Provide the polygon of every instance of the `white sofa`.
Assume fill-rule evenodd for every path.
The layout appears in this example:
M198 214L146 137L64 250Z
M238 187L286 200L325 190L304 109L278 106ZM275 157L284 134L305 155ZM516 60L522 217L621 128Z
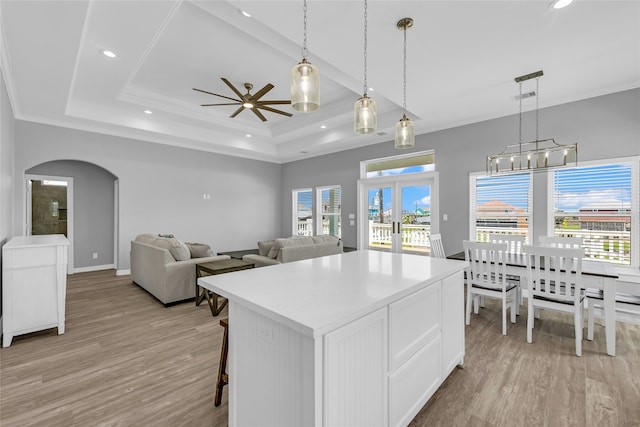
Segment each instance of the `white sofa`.
M252 254L243 256L243 261L252 262L258 267L273 265L306 259L331 255L338 254L343 252L343 242L335 236L325 235L320 236L294 236L258 242L258 255Z
M132 281L143 288L165 305L194 298L196 281L196 264L198 263L230 259L227 255L213 256L208 245L198 244L186 244L173 237L165 237L149 234L140 234L131 243L131 249L130 256Z

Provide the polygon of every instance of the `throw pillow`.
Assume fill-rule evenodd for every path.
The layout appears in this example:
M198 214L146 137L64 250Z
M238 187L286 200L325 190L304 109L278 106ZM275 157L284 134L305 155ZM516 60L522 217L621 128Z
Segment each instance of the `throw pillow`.
M189 250L192 258L199 258L208 257L213 255L212 251L209 245L201 243L185 243Z
M264 241L259 241L258 243L258 247L259 255L262 256L268 256L270 250L273 246L275 241L273 240L266 240Z
M189 248L182 242L175 238L170 238L172 245L169 249L170 254L173 256L176 261L182 261L187 260L191 258L191 254Z

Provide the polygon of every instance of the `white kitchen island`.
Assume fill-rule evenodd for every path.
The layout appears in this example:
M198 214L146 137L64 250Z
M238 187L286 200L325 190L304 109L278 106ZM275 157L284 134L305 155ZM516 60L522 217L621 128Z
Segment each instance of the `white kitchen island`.
M198 284L229 299L229 426L366 426L407 425L457 365L464 363L463 272L466 262L374 251L357 251L348 253L198 279Z

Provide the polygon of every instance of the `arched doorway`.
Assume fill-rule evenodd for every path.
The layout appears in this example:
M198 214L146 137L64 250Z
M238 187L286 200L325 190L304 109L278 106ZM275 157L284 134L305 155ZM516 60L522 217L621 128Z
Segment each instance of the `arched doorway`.
M25 171L27 212L25 220L25 234L46 234L51 233L68 235L71 245L69 253L69 273L91 271L117 268L118 222L118 178L104 168L88 162L72 160L57 160L37 165ZM45 197L32 194L35 188L45 189ZM67 198L63 201L62 194L63 182L67 185ZM43 222L35 226L34 221L44 220ZM57 186L58 190L51 190Z

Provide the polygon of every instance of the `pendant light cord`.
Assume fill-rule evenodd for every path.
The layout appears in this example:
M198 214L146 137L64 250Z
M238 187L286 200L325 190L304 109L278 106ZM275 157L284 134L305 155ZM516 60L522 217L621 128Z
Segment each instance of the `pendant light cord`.
M536 142L539 141L539 77L537 77L536 80Z
M367 0L364 0L364 86L363 91L365 97L368 91L367 74L367 8L368 10L367 4Z
M403 82L404 80L403 87L403 115L407 116L406 115L406 92L407 82L406 84L407 79L406 75L407 51L407 44L406 33L407 27L405 23L403 31L404 37L404 42L403 65Z
M308 1L304 0L303 7L303 16L304 14L303 22L304 28L303 33L304 31L303 45L302 52L303 60L307 60L306 59L308 55L307 42L307 2Z
M520 146L522 145L522 82L519 82L519 139L518 139Z

